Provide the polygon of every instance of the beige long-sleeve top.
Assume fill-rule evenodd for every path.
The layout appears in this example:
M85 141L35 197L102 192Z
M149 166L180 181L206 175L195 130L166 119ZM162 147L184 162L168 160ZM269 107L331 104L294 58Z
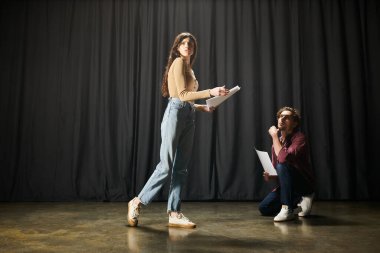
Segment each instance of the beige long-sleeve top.
M188 83L186 87L186 68L185 64L186 64L182 58L178 57L173 62L169 69L168 76L168 86L170 98L171 97L179 98L182 101L187 101L192 103L195 101L193 100L208 98L211 96L209 90L197 91L199 86L194 74L191 69L191 76L190 80L187 80Z

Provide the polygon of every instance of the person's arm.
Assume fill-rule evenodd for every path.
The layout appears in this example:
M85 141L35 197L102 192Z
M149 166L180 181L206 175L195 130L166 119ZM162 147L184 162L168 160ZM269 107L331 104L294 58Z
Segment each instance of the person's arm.
M278 161L279 163L283 163L288 161L293 162L291 161L297 160L297 157L305 152L306 144L306 139L304 134L300 133L292 137L292 142L290 146L282 148L277 156Z
M179 57L173 61L173 71L175 83L177 90L178 95L180 100L183 101L192 101L194 100L207 98L211 97L210 91L207 89L208 90L196 91L190 91L186 90L185 64L184 61Z
M282 146L279 139L278 134L279 129L278 129L274 126L272 126L268 131L272 138L273 145L274 151L276 155L277 156L278 156L280 151L282 148Z
M190 91L186 90L185 64L185 62L179 57L173 61L173 70L175 83L177 90L178 96L181 101L192 101L200 99L209 98L212 96L226 96L230 91L223 86L221 87L216 87L212 89L208 89L200 91ZM209 112L210 110L206 108L200 110Z

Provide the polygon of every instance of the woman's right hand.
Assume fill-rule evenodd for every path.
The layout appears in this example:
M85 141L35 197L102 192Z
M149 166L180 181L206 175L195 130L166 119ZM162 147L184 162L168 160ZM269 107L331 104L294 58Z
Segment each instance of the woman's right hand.
M210 94L213 96L224 96L228 95L229 91L230 90L224 87L226 86L222 86L220 87L216 87L212 89L210 89Z

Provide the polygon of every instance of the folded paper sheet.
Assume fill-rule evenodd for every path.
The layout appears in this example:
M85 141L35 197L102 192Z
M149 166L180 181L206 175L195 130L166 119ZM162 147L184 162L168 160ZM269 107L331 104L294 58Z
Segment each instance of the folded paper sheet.
M263 167L265 172L269 173L269 175L277 175L277 173L273 165L267 152L263 151L262 151L255 149L257 153L261 163Z
M224 96L217 96L206 100L206 103L208 107L216 107L218 106L234 94L241 89L240 88L239 86L236 86L231 89L230 90L228 95Z

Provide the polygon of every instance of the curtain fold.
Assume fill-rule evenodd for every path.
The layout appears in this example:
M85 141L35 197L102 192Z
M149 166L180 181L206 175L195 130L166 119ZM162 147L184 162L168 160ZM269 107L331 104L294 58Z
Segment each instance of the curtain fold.
M224 84L229 88L240 84L241 90L212 114L197 113L195 143L183 200L261 200L272 187L262 180L262 169L253 147L270 151L271 141L268 134L268 128L276 122L275 113L281 106L292 106L301 110L302 128L309 138L313 165L317 179L317 198L331 200L380 200L379 171L375 161L380 140L378 132L380 119L380 72L380 2L373 0L322 1L306 0L292 1L236 0L199 0L60 1L49 1L8 1L0 5L0 201L68 201L72 200L125 201L138 194L159 161L160 125L167 100L161 96L161 81L171 44L178 33L185 31L193 33L198 41L198 53L194 68L201 90ZM157 200L166 200L168 184L158 193Z

